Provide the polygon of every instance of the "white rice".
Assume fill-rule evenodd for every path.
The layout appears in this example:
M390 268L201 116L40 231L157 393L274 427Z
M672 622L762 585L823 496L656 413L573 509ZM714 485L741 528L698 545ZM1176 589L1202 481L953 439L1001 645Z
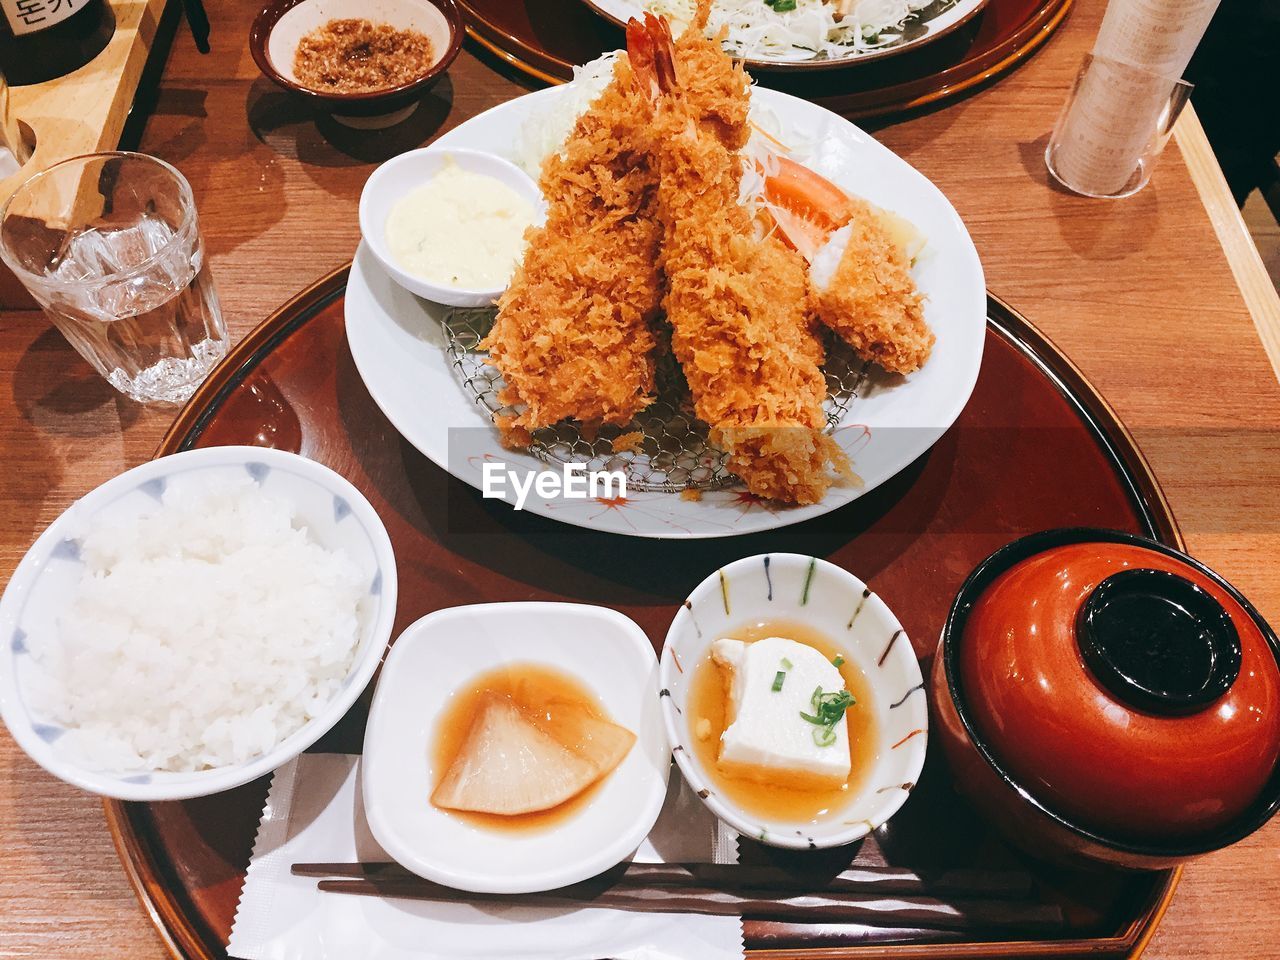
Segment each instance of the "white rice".
M171 481L158 508L137 520L95 523L81 542L85 569L69 609L60 617L58 639L32 648L46 674L36 709L69 729L57 745L99 769L190 771L243 763L268 751L319 713L338 692L351 666L358 637L359 608L369 582L344 551L323 548L297 523L292 505L264 494L252 478L215 484Z

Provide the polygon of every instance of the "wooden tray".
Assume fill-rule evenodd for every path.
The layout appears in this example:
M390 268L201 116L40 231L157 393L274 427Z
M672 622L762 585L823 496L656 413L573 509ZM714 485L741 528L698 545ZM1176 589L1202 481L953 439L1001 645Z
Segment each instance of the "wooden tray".
M993 549L1022 534L1050 527L1088 524L1135 531L1181 546L1180 536L1159 488L1128 434L1077 370L1035 328L997 299L990 298L986 353L975 393L956 425L929 452L895 479L844 508L805 524L738 538L677 543L627 538L564 526L487 500L425 459L398 435L370 399L348 353L343 325L345 269L329 275L271 316L236 347L177 418L157 454L220 444L263 444L297 451L334 468L358 486L381 513L396 549L401 585L396 632L431 610L462 603L507 600L570 600L610 605L633 617L655 641L664 636L676 606L706 572L744 555L789 550L830 558L870 582L898 614L922 659L929 660L950 600L967 572ZM944 757L931 754L920 783L899 815L856 848L856 861L930 869L970 866L1031 869L1037 878L1037 897L1061 905L1068 924L1060 939L996 938L978 928L947 934L747 921L747 946L770 957L1136 957L1154 930L1177 882L1177 874L1069 874L1024 861L998 841L951 790ZM269 781L265 778L222 795L183 802L132 805L108 800L105 809L119 854L143 904L176 958L222 958ZM369 691L315 750L359 752ZM785 855L744 841L744 859L757 862Z
M989 0L982 12L936 40L894 56L830 70L759 69L752 72L760 83L809 99L846 117L857 118L896 113L951 99L1014 68L1041 46L1066 16L1073 0ZM556 84L572 78L572 67L625 45L622 31L579 0L529 0L520 4L507 0L459 0L470 35L498 58L527 75Z

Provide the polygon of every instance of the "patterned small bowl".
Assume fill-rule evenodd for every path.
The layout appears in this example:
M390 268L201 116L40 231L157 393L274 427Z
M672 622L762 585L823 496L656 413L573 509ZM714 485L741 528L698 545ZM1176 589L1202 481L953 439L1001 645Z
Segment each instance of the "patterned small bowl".
M289 452L257 447L214 447L184 452L148 462L111 479L73 504L41 534L18 566L0 600L0 716L17 743L39 765L65 782L101 795L130 801L161 801L211 795L257 779L301 753L339 721L369 683L387 646L396 610L397 580L394 554L387 532L373 507L353 485L328 467ZM66 729L36 713L27 701L45 677L37 659L41 644L56 642L58 616L66 606L81 577L80 540L89 522L98 517L126 518L154 510L169 482L180 476L201 479L247 475L267 494L291 503L313 539L328 548L342 548L369 580L368 602L361 604L357 645L343 686L308 722L264 753L237 764L189 772L103 769L59 745Z
M737 832L772 846L797 849L829 848L854 842L878 828L902 806L918 779L925 760L928 724L923 678L911 643L890 608L858 578L828 561L797 554L767 554L740 559L711 574L689 595L670 626L660 661L660 696L667 733L680 771L709 808ZM861 789L840 809L815 822L791 823L758 817L716 791L695 753L686 746L693 741L688 705L695 666L706 658L712 641L761 620L799 622L828 639L867 676L877 720L877 761Z

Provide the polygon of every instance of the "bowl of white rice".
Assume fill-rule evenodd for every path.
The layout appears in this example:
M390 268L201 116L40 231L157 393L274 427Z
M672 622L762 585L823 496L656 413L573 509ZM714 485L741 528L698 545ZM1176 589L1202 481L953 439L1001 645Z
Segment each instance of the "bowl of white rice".
M302 752L341 719L370 681L390 639L396 605L396 566L388 534L373 507L353 485L325 466L291 453L255 447L216 447L180 453L133 468L85 495L49 526L23 558L0 599L0 715L17 743L46 771L85 790L123 800L158 801L210 795L258 778Z

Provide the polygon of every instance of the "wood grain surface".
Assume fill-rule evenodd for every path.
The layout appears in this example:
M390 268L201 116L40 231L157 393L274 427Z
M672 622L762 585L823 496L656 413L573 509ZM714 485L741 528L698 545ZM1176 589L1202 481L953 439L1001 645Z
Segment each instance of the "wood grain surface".
M1280 387L1179 148L1171 146L1149 187L1129 201L1105 202L1077 198L1048 185L1042 157L1048 130L1102 15L1102 0L1081 0L1065 26L1027 65L999 83L943 110L875 127L875 135L941 186L970 228L984 263L989 287L1043 328L1081 366L1132 429L1160 477L1193 552L1233 580L1275 621L1280 612ZM203 58L180 30L141 147L180 166L193 184L225 312L233 333L240 336L287 297L351 256L357 241L356 205L361 185L374 165L523 90L469 46L410 121L389 133L359 134L317 117L259 77L245 44L253 0L211 3L213 54ZM0 313L0 572L6 579L35 535L77 496L151 455L172 413L141 408L116 396L36 313ZM134 898L112 849L98 802L42 773L0 732L0 957L160 960L166 952ZM1280 958L1280 821L1246 842L1192 865L1146 956L1154 958Z
M111 0L117 23L113 37L103 53L70 75L43 83L11 88L13 114L27 126L35 138L35 152L24 167L0 181L0 203L7 199L16 187L36 171L68 157L113 148L118 142L166 0Z

